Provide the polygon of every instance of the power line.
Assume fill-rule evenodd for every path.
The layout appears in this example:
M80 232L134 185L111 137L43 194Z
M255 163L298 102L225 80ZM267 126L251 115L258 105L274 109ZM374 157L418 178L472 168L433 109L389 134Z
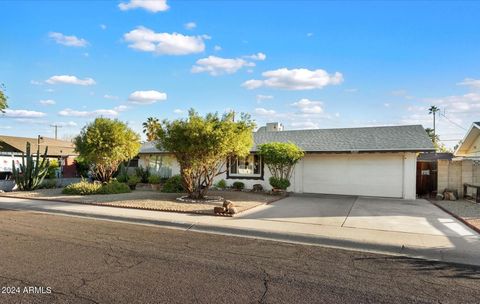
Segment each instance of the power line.
M444 113L439 112L440 114L440 116L442 116L448 121L454 125L466 131L467 131L467 129L451 120L447 117L446 116Z

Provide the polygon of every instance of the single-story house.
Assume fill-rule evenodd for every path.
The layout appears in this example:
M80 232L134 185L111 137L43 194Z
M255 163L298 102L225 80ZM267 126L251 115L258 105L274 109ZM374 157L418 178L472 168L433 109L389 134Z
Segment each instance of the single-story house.
M461 198L464 194L464 185L466 184L480 186L480 122L474 122L454 152L454 157L450 160L438 160L438 192L441 193L446 189L457 191ZM468 188L466 193L475 197L477 192L475 188Z
M433 145L422 125L327 129L291 130L285 131L280 123L269 123L253 133L254 145L249 156L245 158L237 158L228 160L226 173L218 176L216 180L225 179L230 186L235 180L245 183L246 188L252 188L254 184L260 184L266 189L271 189L269 182L270 173L260 157L256 153L259 145L270 142L293 142L306 152L305 156L295 167L288 192L373 196L412 199L416 198L416 169L417 153L434 151ZM152 170L166 177L180 173L179 166L172 154L167 151L161 151L156 148L154 142L147 142L142 145L139 155L139 165L144 167L149 166Z
M61 171L62 177L70 178L76 176L76 167L74 161L75 157L78 155L74 150L74 145L71 141L57 140L52 138L44 137L31 138L0 135L0 179L3 179L12 172L12 160L19 164L22 162L22 154L26 153L26 145L28 141L31 145L31 152L36 153L38 145L40 148L40 153L42 156L47 146L48 148L47 157L50 159L57 159L61 167Z

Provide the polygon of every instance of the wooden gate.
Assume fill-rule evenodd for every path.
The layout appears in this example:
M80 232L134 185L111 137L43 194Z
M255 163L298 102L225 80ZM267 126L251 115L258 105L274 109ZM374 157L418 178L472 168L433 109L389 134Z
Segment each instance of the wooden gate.
M435 161L433 162L417 162L416 187L416 192L418 196L428 196L436 194L437 188L437 162Z

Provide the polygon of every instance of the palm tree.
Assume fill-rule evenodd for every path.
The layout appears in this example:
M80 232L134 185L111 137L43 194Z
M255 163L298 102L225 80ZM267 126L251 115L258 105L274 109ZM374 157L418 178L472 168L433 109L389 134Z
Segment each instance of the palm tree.
M153 141L157 139L157 133L160 127L160 123L158 119L157 118L149 117L146 122L143 123L143 133L145 133L147 137L147 141Z
M7 107L8 107L7 102L7 97L4 92L4 85L2 84L0 84L0 112L2 112L2 114Z
M440 110L439 108L435 106L431 106L428 110L429 110L429 114L433 114L433 137L432 137L434 144L436 141L436 112L439 112Z

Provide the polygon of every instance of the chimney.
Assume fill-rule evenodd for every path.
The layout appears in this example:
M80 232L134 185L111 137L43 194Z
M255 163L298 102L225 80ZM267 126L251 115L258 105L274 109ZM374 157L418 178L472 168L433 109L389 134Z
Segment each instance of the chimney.
M277 122L273 122L271 123L267 123L266 126L266 131L268 132L272 132L283 131L284 129L283 125L281 123Z

